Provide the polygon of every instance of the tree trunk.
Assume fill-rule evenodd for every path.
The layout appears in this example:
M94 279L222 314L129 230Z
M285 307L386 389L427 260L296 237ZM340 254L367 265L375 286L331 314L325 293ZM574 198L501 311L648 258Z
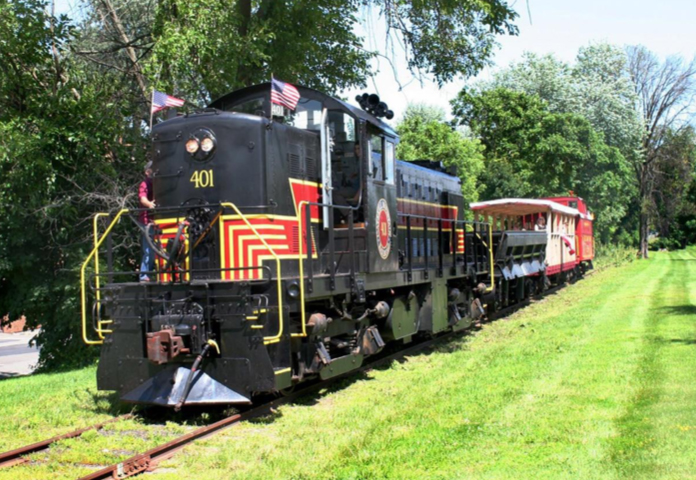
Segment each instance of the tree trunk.
M640 236L640 254L641 258L647 259L649 257L648 248L649 227L648 216L646 212L641 212L640 217L640 224L639 228Z
M135 50L132 46L129 38L122 23L113 6L110 0L102 0L102 1L107 13L111 18L114 27L117 31L125 48L127 54L132 63L133 72L139 86L144 97L149 101L149 98L145 81L139 65L137 56Z

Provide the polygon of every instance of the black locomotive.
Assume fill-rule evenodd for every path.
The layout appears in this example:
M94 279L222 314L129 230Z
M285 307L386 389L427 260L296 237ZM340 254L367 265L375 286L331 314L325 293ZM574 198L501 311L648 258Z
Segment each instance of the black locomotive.
M468 327L493 300L493 239L489 223L466 221L459 179L431 161L402 162L395 159L396 133L373 114L311 89L298 87L301 97L294 112L270 104L270 83L238 90L216 101L205 110L164 121L154 127L152 137L153 184L156 202L155 223L145 230L157 252L157 268L151 282L141 283L133 272L115 273L109 253L107 268L99 270L99 250L111 244L118 218L138 213L134 210L110 214L111 221L83 268L83 336L88 343L102 343L98 374L98 389L118 391L124 401L168 405L249 403L259 393L282 391L313 376L326 379L360 367L366 357L376 354L389 342L410 342L414 336ZM86 328L90 314L95 331Z

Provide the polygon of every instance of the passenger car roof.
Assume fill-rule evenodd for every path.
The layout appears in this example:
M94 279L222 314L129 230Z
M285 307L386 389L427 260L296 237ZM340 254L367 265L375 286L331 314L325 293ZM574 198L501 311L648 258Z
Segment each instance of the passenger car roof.
M469 207L474 211L480 211L492 215L513 215L518 216L551 211L588 219L591 218L581 213L577 209L563 205L553 201L536 199L506 198L489 201L472 203Z

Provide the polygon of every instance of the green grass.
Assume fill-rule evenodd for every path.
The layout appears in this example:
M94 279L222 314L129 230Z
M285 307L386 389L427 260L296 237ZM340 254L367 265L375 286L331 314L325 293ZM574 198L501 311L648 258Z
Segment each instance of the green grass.
M147 476L154 479L288 479L610 478L695 478L696 470L696 249L654 254L652 259L601 271L501 321L486 325L482 330L427 352L353 378L315 397L279 409L272 417L239 425L192 446L164 464L165 468ZM0 445L6 449L116 415L108 396L95 391L93 368L67 374L43 375L0 382ZM82 464L105 465L160 442L191 426L141 419L118 424L80 439L64 441L49 453L55 464L42 463L0 471L0 479L74 478L91 470Z
M272 421L240 425L202 443L169 463L170 471L153 475L156 479L199 478L415 479L428 478L689 478L696 473L696 368L696 306L696 250L658 255L652 260L603 271L469 337L363 377L316 399L316 404L283 407Z

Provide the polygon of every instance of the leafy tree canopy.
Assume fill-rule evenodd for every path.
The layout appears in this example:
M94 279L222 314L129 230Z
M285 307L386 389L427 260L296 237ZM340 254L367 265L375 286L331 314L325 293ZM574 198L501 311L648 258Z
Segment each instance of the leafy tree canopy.
M630 178L631 173L618 149L605 144L601 133L597 132L585 118L576 114L551 112L546 103L538 97L500 87L475 93L461 92L453 103L454 113L460 123L468 125L485 147L485 168L481 176L481 182L485 187L481 198L488 199L507 197L542 197L564 195L571 191L588 200L597 217L596 230L600 239L607 241L617 231L617 221L626 214L626 206L616 202L617 198L628 195L626 178Z
M480 184L478 180L483 168L483 148L480 142L475 139L466 138L444 121L444 112L435 108L422 105L409 105L402 119L396 128L400 136L400 142L397 148L397 157L402 160L429 160L442 162L446 166L455 166L462 181L462 193L466 202L474 202L478 200Z
M363 48L363 39L354 32L362 11L367 18L385 17L390 35L404 43L410 69L433 76L441 85L459 75L472 76L487 64L493 52L495 35L518 33L513 22L517 15L504 0L479 0L463 2L456 0L421 1L401 0L238 0L232 4L218 0L201 0L197 2L166 0L158 4L153 32L153 55L146 60L146 69L150 78L172 91L180 91L206 102L231 90L268 80L272 74L282 79L330 92L362 84L370 74L370 60L377 54Z

